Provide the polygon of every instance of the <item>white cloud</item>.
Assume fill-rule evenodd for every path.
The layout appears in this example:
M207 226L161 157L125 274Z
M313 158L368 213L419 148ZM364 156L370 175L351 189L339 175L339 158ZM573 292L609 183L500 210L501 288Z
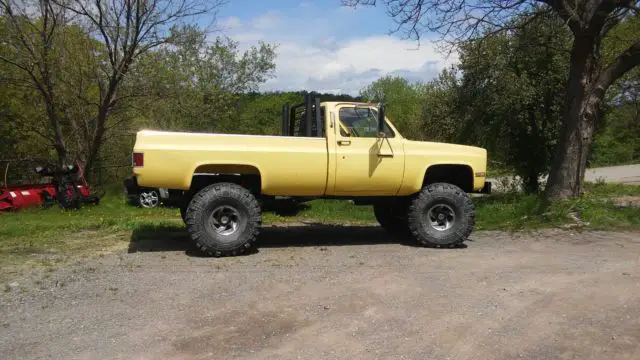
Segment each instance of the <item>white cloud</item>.
M236 29L240 27L241 25L241 21L238 17L232 16L219 20L218 23L219 27L224 31L227 31Z
M263 84L261 90L308 90L337 93L346 93L354 95L363 87L383 76L390 74L403 76L409 79L426 81L436 76L445 67L457 61L455 54L447 58L436 50L433 44L423 41L419 48L415 42L402 40L396 37L384 35L349 38L340 38L340 34L327 33L328 28L314 25L326 23L327 19L317 18L310 19L290 18L274 12L262 15L230 32L229 36L240 43L241 47L247 47L253 45L259 40L278 44L276 63L276 77ZM305 31L295 31L306 22Z
M252 20L252 24L255 29L262 30L267 30L277 28L280 23L282 15L279 12L271 11L257 17Z

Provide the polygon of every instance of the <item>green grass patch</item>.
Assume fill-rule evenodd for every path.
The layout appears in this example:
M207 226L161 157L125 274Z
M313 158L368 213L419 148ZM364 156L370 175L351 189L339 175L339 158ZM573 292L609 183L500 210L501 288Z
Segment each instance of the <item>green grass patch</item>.
M116 231L121 230L131 230L142 224L158 224L162 223L180 221L178 209L165 208L145 209L127 205L122 196L108 195L103 198L98 206L86 205L79 211L65 211L55 206L48 209L35 208L25 209L18 212L8 212L0 215L0 242L10 238L22 237L33 239L39 239L84 231L91 231L107 229Z
M625 229L640 229L640 208L618 208L613 201L587 196L580 199L549 204L543 199L535 195L497 195L476 200L477 212L477 230L512 230L533 229L549 227L556 227L566 225L577 225L589 229L604 229L608 230Z
M632 196L640 196L640 185L611 184L600 182L596 182L592 183L585 183L583 189L586 196L593 197L604 197L609 198L609 197Z
M496 194L475 199L477 219L477 229L492 230L511 230L532 229L576 224L588 229L640 229L640 207L626 207L622 208L616 205L615 199L622 197L640 197L640 186L618 184L586 183L584 189L584 195L578 199L549 203L541 196L516 193Z

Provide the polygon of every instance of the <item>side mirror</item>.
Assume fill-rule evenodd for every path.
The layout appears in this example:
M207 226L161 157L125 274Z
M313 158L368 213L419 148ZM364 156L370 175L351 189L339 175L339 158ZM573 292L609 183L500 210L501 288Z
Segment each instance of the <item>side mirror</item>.
M385 135L384 131L385 119L385 109L383 104L379 104L381 105L378 108L378 114L377 123L378 127L377 131L378 133L378 137L384 137Z

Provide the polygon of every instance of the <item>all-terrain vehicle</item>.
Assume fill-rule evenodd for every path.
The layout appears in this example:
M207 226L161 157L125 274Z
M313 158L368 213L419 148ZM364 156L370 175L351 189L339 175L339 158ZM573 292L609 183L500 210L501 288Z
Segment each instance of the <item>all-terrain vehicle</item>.
M391 232L413 237L417 242L426 246L453 247L463 242L472 232L474 225L474 204L467 193L489 193L491 186L486 180L487 151L483 148L445 143L411 141L403 137L384 113L384 106L375 104L337 101L323 102L307 93L303 103L283 107L282 134L277 136L195 133L143 130L138 132L132 155L133 174L137 185L145 187L174 189L184 191L181 212L191 238L203 252L214 256L237 255L251 247L258 237L262 218L260 204L262 200L282 196L306 200L323 198L353 200L357 205L372 205L379 224Z

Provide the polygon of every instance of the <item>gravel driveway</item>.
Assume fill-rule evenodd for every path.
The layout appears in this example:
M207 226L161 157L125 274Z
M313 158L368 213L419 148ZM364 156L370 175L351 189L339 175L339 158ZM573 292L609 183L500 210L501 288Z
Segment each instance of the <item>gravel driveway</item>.
M1 295L0 355L6 359L363 359L640 359L640 233L572 232L549 229L535 234L513 234L498 232L476 232L465 248L444 250L420 248L397 243L377 227L333 227L317 225L264 228L259 251L242 257L216 259L197 257L182 232L156 233L150 230L135 232L128 251L85 261L60 269L41 282L21 279Z

